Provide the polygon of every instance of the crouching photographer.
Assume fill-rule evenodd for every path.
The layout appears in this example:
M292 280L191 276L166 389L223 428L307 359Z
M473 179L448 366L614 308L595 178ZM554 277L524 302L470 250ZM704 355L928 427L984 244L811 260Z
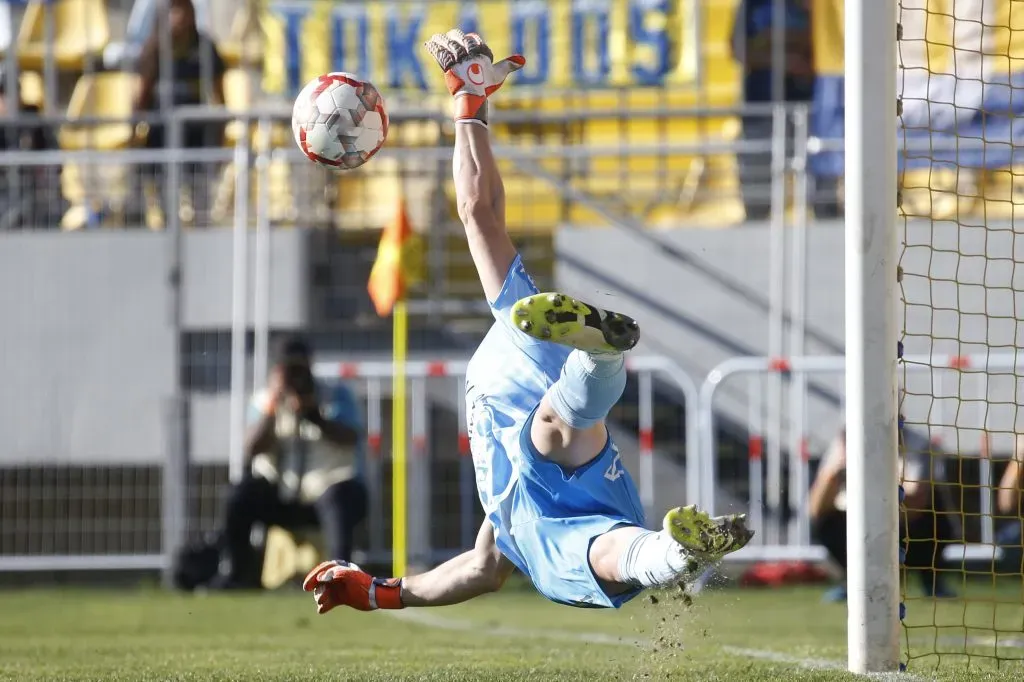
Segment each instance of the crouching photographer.
M322 392L313 378L311 350L303 340L294 337L283 345L268 379L267 389L254 395L250 408L250 425L246 440L246 454L251 464L245 478L231 490L227 501L222 543L225 570L214 583L215 587L259 587L261 558L250 542L254 524L292 529L319 527L328 558L351 560L354 530L366 515L368 496L361 474L363 451L363 426L359 410L350 389L340 384Z

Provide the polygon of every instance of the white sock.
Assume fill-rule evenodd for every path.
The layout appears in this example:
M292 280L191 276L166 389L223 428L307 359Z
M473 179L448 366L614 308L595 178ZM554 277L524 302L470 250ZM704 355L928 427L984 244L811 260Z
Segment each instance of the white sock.
M666 586L676 581L687 572L692 560L683 552L681 547L669 534L663 531L645 531L636 536L621 556L618 567L621 580L626 583L640 586L645 588Z

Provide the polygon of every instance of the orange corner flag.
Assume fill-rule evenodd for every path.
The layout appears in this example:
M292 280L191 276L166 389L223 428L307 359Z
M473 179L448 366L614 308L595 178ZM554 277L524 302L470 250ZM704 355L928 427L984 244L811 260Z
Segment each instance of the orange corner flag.
M416 267L415 258L418 254L419 239L412 230L406 210L404 200L399 200L395 216L385 228L382 234L376 258L370 274L367 289L378 315L384 317L390 314L396 302L405 298L407 285L416 280L415 272Z

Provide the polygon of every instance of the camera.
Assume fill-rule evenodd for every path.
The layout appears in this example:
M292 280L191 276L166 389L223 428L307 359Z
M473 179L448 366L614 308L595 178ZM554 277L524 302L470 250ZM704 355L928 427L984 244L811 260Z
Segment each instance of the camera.
M298 395L303 397L312 395L315 391L315 384L311 369L307 364L304 363L288 364L285 369L285 381L288 387Z

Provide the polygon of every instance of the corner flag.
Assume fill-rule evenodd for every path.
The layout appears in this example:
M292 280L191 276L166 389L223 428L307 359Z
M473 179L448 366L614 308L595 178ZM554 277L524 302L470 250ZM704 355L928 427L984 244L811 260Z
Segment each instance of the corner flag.
M368 282L367 289L378 315L384 317L390 314L397 302L405 299L407 287L421 278L421 256L420 239L412 230L403 200L399 200L395 216L385 227L381 237L376 258Z

